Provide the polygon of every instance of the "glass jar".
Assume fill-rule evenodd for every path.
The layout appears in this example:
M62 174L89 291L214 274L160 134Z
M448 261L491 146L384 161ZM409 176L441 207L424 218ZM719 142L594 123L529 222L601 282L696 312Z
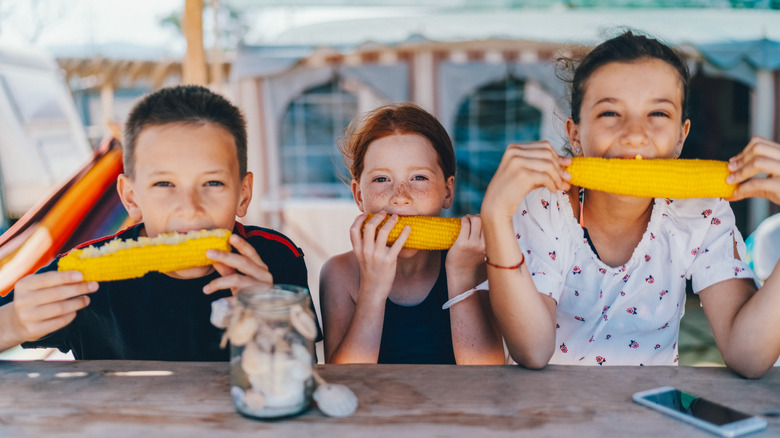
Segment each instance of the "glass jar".
M310 311L310 296L305 288L289 285L275 285L271 287L256 286L242 289L237 292L237 304L227 333L231 344L231 394L237 411L247 416L259 418L275 418L297 414L308 408L315 385L313 374L314 357L313 353L314 341L318 332L315 320Z

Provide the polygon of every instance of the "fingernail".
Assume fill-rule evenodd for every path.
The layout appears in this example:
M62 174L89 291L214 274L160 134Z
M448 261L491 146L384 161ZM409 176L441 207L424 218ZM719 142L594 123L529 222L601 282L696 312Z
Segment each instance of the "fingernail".
M726 181L729 184L733 184L735 179L735 176L731 174L727 176Z
M571 175L568 171L564 171L562 177L567 181L569 181L571 179Z
M72 281L77 282L82 280L83 279L83 275L81 272L77 271L73 271L70 276Z
M97 291L99 286L98 282L92 281L88 283L88 290L92 292Z
M731 159L728 164L728 169L734 171L732 170L736 170L737 166L736 160L732 159Z
M215 257L218 257L217 251L212 249L208 249L206 253L207 258L211 259L215 259Z

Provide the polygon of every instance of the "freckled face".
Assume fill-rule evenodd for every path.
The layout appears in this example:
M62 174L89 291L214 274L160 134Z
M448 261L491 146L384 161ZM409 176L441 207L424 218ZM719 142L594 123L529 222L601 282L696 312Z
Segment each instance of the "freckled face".
M167 232L184 232L195 229L233 228L236 216L245 216L251 196L252 175L241 178L234 139L230 133L219 125L208 123L203 125L189 124L170 124L146 127L138 137L135 156L135 175L132 180L124 175L120 177L119 186L123 201L131 217L138 221L143 221L145 234L151 237Z
M443 208L448 208L452 204L454 188L454 176L445 179L435 150L425 137L414 134L400 134L381 138L370 143L364 158L364 167L359 181L352 181L352 191L357 204L361 211L367 213L377 213L383 211L391 214L408 215L440 215Z
M648 158L674 158L681 149L690 127L690 120L682 120L683 90L679 74L675 68L660 59L643 59L632 62L613 62L598 68L587 81L580 112L580 123L576 126L570 118L566 125L574 150L580 148L584 156L633 158L637 155Z

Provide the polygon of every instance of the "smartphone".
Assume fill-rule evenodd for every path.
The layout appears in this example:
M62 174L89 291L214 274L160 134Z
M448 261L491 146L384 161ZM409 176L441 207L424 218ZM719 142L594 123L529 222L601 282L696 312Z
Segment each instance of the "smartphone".
M633 394L633 400L637 403L658 410L671 416L699 427L717 435L727 437L735 437L763 430L767 425L766 420L760 417L747 414L671 387L667 386L639 392Z

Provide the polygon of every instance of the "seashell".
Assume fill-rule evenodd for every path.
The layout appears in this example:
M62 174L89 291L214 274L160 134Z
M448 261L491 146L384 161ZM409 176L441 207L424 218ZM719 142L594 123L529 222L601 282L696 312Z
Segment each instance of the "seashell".
M331 417L341 417L348 416L355 412L358 405L358 400L354 393L345 385L325 383L318 385L313 394L313 398L317 403L319 410L324 414Z
M231 386L231 388L230 392L233 399L235 405L238 406L243 404L244 402L245 393L243 389L241 387L237 386L233 385L235 386Z
M229 327L228 332L230 341L233 345L240 346L247 344L254 336L258 328L257 320L250 313L244 313L238 320Z
M213 301L211 304L211 309L210 322L216 327L224 329L229 326L234 307L234 303L235 299L232 297L226 297Z
M266 407L267 403L266 398L262 392L257 391L253 389L250 389L245 392L244 401L244 405L250 410L254 411L258 411Z
M270 372L271 355L269 353L261 351L255 343L251 342L247 344L242 353L241 362L241 367L247 375L255 375L264 374Z
M316 324L313 318L301 306L296 304L290 308L290 319L291 323L296 330L298 332L307 339L313 341L315 340L318 332Z
M312 355L309 351L308 348L300 344L292 344L292 355L294 359L302 363L313 364L313 360Z

